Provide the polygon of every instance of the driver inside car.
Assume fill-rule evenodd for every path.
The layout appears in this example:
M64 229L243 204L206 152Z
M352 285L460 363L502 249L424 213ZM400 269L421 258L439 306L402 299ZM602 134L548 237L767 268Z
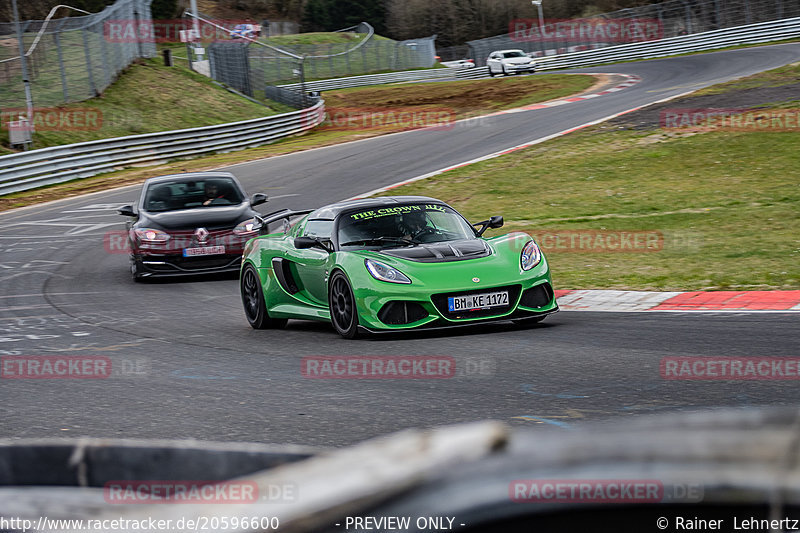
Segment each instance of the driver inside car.
M215 182L206 181L204 185L205 193L205 199L202 205L205 206L211 205L215 200L225 198L225 196L219 188Z
M410 212L402 215L402 221L400 226L404 237L408 239L415 240L419 239L422 236L430 233L427 218L424 212Z

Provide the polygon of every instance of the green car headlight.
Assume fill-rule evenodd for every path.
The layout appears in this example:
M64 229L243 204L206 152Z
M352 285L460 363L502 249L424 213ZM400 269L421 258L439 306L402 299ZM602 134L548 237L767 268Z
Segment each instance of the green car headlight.
M382 281L394 283L410 284L411 280L406 275L394 268L373 260L367 259L365 261L365 265L370 274L376 279Z
M521 268L525 271L529 270L536 266L541 260L541 251L535 241L531 240L523 247L520 258Z

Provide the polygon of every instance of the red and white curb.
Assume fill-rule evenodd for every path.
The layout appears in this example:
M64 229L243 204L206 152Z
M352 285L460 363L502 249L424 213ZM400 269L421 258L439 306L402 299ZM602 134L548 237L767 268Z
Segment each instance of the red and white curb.
M774 291L711 291L665 292L608 290L556 290L556 296L560 309L570 311L608 311L627 312L636 311L701 312L741 312L764 311L779 312L800 311L800 290Z
M627 80L616 86L599 92L557 100L543 103L533 104L516 109L498 112L497 114L501 114L515 112L541 109L559 106L583 100L591 99L622 90L641 82L641 78L639 76L623 74L607 73L597 73L601 75L614 76L623 76Z

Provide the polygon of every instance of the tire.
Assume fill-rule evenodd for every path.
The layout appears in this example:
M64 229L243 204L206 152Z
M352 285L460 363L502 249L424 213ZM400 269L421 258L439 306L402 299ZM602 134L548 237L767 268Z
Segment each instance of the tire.
M495 75L490 66L488 68L488 72L489 76L493 78Z
M547 316L541 316L539 317L535 317L520 319L513 320L512 322L516 325L520 327L525 328L533 326L543 321Z
M358 313L353 293L348 280L342 271L337 271L331 278L329 284L329 307L331 318L331 322L334 328L343 338L350 339L356 338L358 334Z
M243 270L240 281L240 290L245 313L247 319L252 328L257 329L279 329L284 327L288 320L286 319L275 319L270 317L267 311L260 279L255 268L249 264Z

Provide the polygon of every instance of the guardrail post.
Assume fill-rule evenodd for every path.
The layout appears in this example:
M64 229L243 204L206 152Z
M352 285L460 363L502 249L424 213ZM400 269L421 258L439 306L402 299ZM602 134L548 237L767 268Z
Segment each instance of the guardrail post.
M60 36L60 32L57 31L54 35L54 40L56 45L59 67L60 75L62 86L62 92L64 101L66 104L69 100L68 89L64 65L63 54L61 44Z
M32 96L31 86L23 35L23 30L19 20L18 9L16 0L12 0L12 9L15 26L15 31L17 39L17 43L20 56L20 61L23 85L25 92L27 112L27 118L30 123L33 123L33 110L34 104Z
M133 16L136 26L137 30L137 34L141 24L140 15L138 9L138 2L133 2ZM136 42L137 47L138 57L144 57L144 52L143 50L141 36L137 35ZM152 22L151 20L147 22Z
M361 47L362 62L363 72L369 72L369 71L367 63L366 48L366 44Z
M685 15L686 19L685 26L687 34L693 33L693 29L691 11L690 5L688 1L684 0L683 3L684 3Z
M93 71L90 54L88 39L87 34L87 30L83 29L81 31L83 40L85 57L91 96L94 97L98 95L95 84L92 69Z
M101 59L103 68L104 78L104 86L106 87L110 85L113 77L110 70L108 59L108 51L105 36L101 34L100 40L101 46Z
M306 91L305 78L305 72L304 74L305 66L304 67L305 60L305 56L300 59L299 65L300 75L301 92L302 96L302 108L308 108L308 96Z

